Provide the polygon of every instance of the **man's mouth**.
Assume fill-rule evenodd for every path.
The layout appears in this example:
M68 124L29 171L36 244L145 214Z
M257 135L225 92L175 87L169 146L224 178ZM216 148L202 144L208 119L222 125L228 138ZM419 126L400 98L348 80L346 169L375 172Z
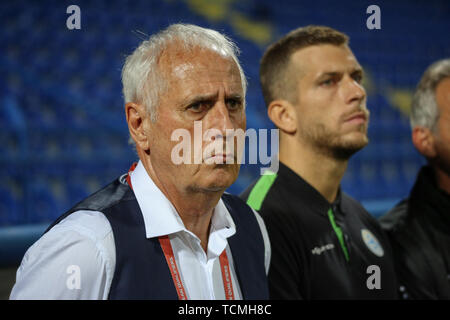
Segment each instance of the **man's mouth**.
M356 124L365 124L367 121L367 114L364 112L357 112L352 114L344 120L345 123Z
M210 156L204 159L204 162L207 164L231 164L236 163L235 157L234 154L230 153L219 153Z

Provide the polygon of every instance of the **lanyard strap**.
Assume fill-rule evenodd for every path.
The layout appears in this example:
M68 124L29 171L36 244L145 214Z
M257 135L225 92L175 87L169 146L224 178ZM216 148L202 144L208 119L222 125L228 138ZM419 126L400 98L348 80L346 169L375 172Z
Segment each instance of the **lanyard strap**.
M136 168L137 164L135 161L131 166L129 170L127 175L126 180L131 189L133 190L132 183L131 185L131 180L130 173Z
M180 276L175 259L170 240L167 235L159 237L160 244L165 256L167 264L168 264L170 271L178 296L179 300L187 300L187 296L183 285Z
M187 296L180 275L175 259L171 243L169 237L167 235L159 237L159 241L162 249L172 277L178 296L179 300L187 300ZM226 300L234 300L234 294L230 271L229 262L226 252L225 248L219 257L219 258ZM126 180L131 189L133 189L131 182L130 174L136 167L138 163L133 163L128 172Z
M172 247L168 235L159 237L159 241L169 267L170 271L178 296L179 300L187 300L187 295L180 277L180 273L177 266ZM225 248L219 258L222 274L223 283L225 294L225 300L234 300L234 293L231 278L229 265L228 258L226 252Z
M234 300L234 294L230 271L229 263L225 248L219 258L222 273L223 285L224 285L225 297L226 300Z
M331 207L328 211L328 216L335 233L339 241L341 247L345 256L347 263L349 260L349 256L348 251L345 244L344 237L343 233L341 229L335 222L334 215L332 210Z

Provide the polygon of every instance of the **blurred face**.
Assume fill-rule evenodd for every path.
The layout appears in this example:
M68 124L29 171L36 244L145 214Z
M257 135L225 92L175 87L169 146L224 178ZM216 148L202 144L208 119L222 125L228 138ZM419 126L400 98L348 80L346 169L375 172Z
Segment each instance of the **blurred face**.
M439 119L437 125L437 133L435 136L434 143L436 151L437 156L434 160L443 171L450 175L450 78L446 78L438 84L435 92L436 94L436 101L438 105L439 111Z
M297 113L298 133L299 142L311 146L319 152L341 159L347 159L354 153L367 145L368 141L367 133L369 113L366 107L366 93L361 84L363 73L362 69L350 49L346 46L337 46L325 44L312 46L301 49L292 55L291 60L293 71L298 70L297 99L295 105Z
M165 70L168 90L161 98L157 110L157 119L155 123L151 123L148 137L151 143L150 148L150 156L153 167L158 175L170 180L178 189L196 192L223 191L236 180L239 172L239 164L235 160L233 164L215 164L219 161L211 161L211 153L204 152L207 147L217 142L224 142L227 130L245 129L246 120L244 106L244 95L239 70L234 61L215 52L198 49L194 49L191 53L181 53L163 56L159 64L160 70ZM201 123L203 133L209 129L216 129L217 134L201 144L198 150L192 149L190 164L183 163L175 164L171 159L172 150L180 141L171 141L172 133L178 129L183 129L190 133L190 145L194 147L194 122ZM222 158L224 163L228 161L226 151L221 152L212 152L213 158ZM194 157L201 157L201 163L194 161Z

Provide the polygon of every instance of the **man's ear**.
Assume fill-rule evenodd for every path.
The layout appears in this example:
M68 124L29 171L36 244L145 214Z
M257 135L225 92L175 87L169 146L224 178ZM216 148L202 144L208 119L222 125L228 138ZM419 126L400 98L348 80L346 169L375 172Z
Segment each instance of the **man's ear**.
M150 149L150 143L145 132L146 128L146 123L149 119L146 109L142 104L132 103L134 102L126 103L125 108L126 118L131 138L133 139L136 144L136 147L146 151Z
M423 127L415 127L412 131L412 141L416 149L424 156L431 159L435 157L436 155L435 143L435 139L430 129Z
M268 107L268 116L275 125L279 129L289 134L294 134L297 130L297 115L294 107L291 103L286 100L276 100L272 101Z

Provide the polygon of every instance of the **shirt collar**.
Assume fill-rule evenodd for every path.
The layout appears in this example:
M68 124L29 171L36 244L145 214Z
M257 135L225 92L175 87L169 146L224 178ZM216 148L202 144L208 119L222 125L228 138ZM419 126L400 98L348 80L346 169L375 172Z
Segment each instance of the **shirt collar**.
M301 194L302 199L308 199L308 203L314 211L315 209L322 214L327 215L328 210L333 207L337 209L342 210L341 191L339 186L339 188L336 199L333 203L329 203L318 191L300 176L287 166L280 161L278 173L278 176L283 179L283 184L285 184L287 188L287 192L295 194L294 200L298 194Z
M220 199L214 210L213 215L211 221L211 225L213 229L220 232L226 238L232 236L236 231L236 227L232 218L222 199Z
M183 231L190 233L185 227L183 222L176 209L172 204L157 186L148 174L140 160L134 171L130 172L130 177L133 190L142 213L146 232L146 237L149 238L157 237ZM231 216L221 198L214 209L211 223L212 229L219 232L222 237L226 238L232 236L236 231L235 225Z

